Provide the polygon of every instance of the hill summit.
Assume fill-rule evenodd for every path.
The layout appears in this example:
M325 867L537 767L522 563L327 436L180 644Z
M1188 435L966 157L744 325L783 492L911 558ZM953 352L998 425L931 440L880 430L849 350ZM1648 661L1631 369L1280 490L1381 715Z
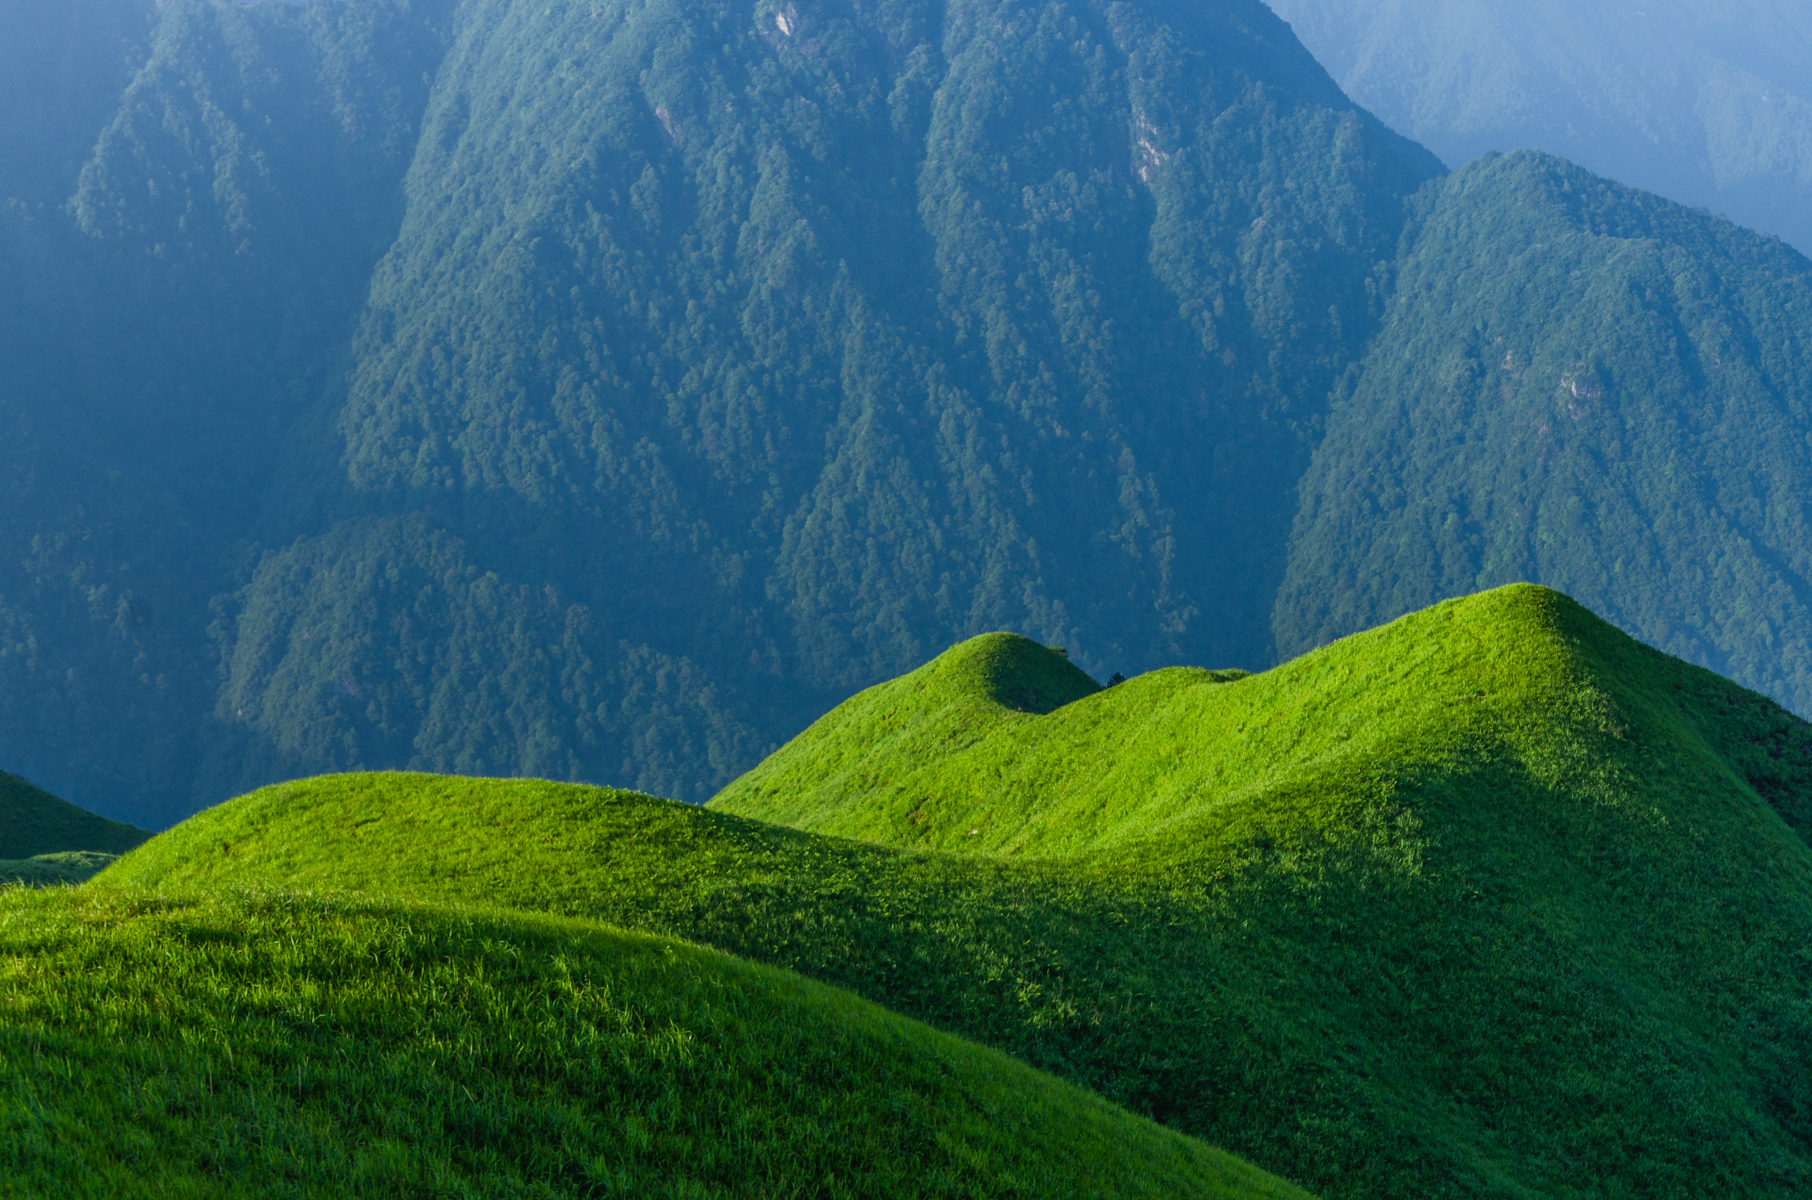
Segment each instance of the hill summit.
M1098 690L1059 653L1010 634L976 639L839 707L702 810L632 794L562 785L398 775L334 777L266 789L201 815L127 856L92 887L187 891L248 886L348 890L442 903L480 900L675 935L840 985L898 1012L997 1048L1328 1196L1697 1195L1790 1196L1812 1181L1807 941L1812 939L1812 729L1762 696L1635 642L1561 594L1521 585L1435 606L1259 674L1171 667Z
M1590 740L1623 699L1683 720L1692 712L1676 694L1717 679L1642 647L1562 594L1521 584L1442 605L1329 646L1262 674L1169 667L1100 691L1073 686L1042 713L1025 715L1000 702L1039 666L1061 679L1069 664L1060 654L1001 634L964 643L908 676L860 693L715 797L711 807L819 832L876 841L1043 857L1091 853L1219 822L1303 785L1350 787L1384 763L1396 774L1421 761L1518 761L1528 771L1527 729L1556 740L1541 752L1548 772L1562 750L1583 764L1598 755ZM1806 828L1812 807L1799 798L1801 721L1719 681L1716 686L1746 698L1742 710L1768 713L1765 762L1727 732L1716 743L1795 828ZM1623 738L1612 737L1602 749L1621 752Z

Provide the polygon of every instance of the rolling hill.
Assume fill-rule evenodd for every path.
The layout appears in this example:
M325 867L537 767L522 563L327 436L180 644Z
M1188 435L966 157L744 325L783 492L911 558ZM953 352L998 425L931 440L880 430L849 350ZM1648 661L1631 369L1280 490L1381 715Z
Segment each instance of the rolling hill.
M174 899L84 890L0 891L0 1138L7 1167L0 1195L223 1196L423 1194L473 1196L1173 1197L1298 1200L1305 1194L1244 1164L1011 1061L808 980L692 946L584 922L523 915L239 894Z
M50 853L84 851L118 854L137 846L151 836L146 831L90 813L52 795L15 776L0 771L0 860L26 859Z
M841 706L701 810L633 794L554 784L391 775L334 777L269 788L200 815L127 856L89 886L97 895L282 888L419 903L482 902L628 926L784 966L1003 1051L1330 1196L1796 1195L1812 1173L1805 945L1812 932L1812 729L1763 697L1636 643L1559 594L1516 586L1435 607L1259 674L1169 668L1101 690L1061 655L1011 635L980 638Z

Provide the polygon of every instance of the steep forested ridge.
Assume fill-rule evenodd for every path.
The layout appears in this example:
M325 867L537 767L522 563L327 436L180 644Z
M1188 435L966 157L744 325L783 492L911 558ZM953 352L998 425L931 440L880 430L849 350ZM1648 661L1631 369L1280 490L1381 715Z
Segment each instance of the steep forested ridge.
M447 62L410 179L411 213L375 279L342 423L353 484L391 507L428 507L521 596L582 604L584 629L559 643L561 698L530 740L476 742L467 723L439 725L418 700L399 705L422 765L593 774L699 798L832 697L915 662L961 632L1007 624L1083 645L1089 662L1251 654L1264 639L1263 614L1242 603L1276 567L1274 526L1322 392L1369 322L1364 280L1402 219L1388 201L1428 175L1428 160L1353 112L1259 6L1233 5L1145 14L1098 5L654 6L475 9ZM676 725L631 712L618 730L598 702L647 674L675 677ZM459 671L440 644L398 631L381 655L427 660L430 680ZM548 689L531 686L486 707L512 723ZM1313 307L1281 281L1296 275L1337 285ZM727 700L777 690L781 703L745 715ZM387 714L401 681L373 671ZM355 704L322 722L367 728ZM257 703L308 702L265 687Z
M223 455L221 495L175 495L184 579L202 585L175 605L195 624L208 591L224 680L198 670L190 696L218 687L206 722L188 700L162 709L194 722L195 800L295 771L383 764L603 778L700 799L835 698L981 628L1008 625L1073 643L1096 670L1181 658L1261 659L1291 499L1330 381L1360 353L1377 309L1376 267L1397 244L1404 197L1435 172L1434 160L1356 111L1262 5L461 5L450 19L400 3L160 10L154 50L77 183L73 231L184 300L156 318L208 326L200 345L165 325L148 345L188 348L224 375L195 405L178 451ZM371 255L387 220L398 221L340 368L328 362L361 255ZM120 802L74 763L17 763L98 807ZM279 271L242 307L237 277L267 251L310 278L292 288ZM198 376L148 353L132 367L157 380ZM386 189L403 143L413 156L399 197ZM144 490L208 474L176 464ZM13 690L54 690L56 662ZM232 434L261 420L268 436L241 450ZM413 135L414 80L434 76ZM313 245L327 222L363 234Z
M333 458L306 424L340 358L374 263L394 236L415 125L439 51L433 5L229 6L179 0L159 5L58 5L29 0L7 10L15 37L0 40L8 81L36 100L0 113L11 157L0 255L9 283L0 299L0 355L8 368L0 396L0 471L8 519L0 529L0 739L12 768L106 811L158 823L189 809L218 684L210 607L243 576L254 524L281 463ZM46 96L75 98L53 122L39 121ZM93 103L115 81L106 113Z
M1537 154L1485 159L1422 195L1389 312L1370 355L1330 412L1327 434L1305 476L1290 568L1275 609L1279 646L1286 654L1446 596L1533 577L1563 588L1652 643L1806 708L1812 701L1812 657L1807 639L1812 601L1812 472L1805 452L1812 415L1812 263L1783 245Z
M1443 180L1437 160L1358 110L1258 0L797 2L321 0L306 5L26 1L5 16L10 107L0 114L0 362L0 763L88 807L153 826L258 783L315 771L389 767L582 779L700 800L844 696L975 632L1006 627L1063 646L1094 676L1189 661L1244 667L1517 572L1570 587L1636 632L1805 707L1792 449L1808 430L1794 399L1804 360L1800 257L1718 221L1520 158ZM1469 505L1479 545L1534 538L1545 549L1476 561L1405 538L1389 517L1434 471L1447 495L1550 470L1535 441L1427 442L1445 416L1381 427L1374 397L1429 392L1449 344L1469 344L1490 305L1542 361L1527 387L1619 388L1632 428L1694 427L1703 406L1731 405L1715 454L1673 435L1591 444L1653 498L1670 468L1712 499L1659 536L1651 514L1524 529L1528 504ZM1672 338L1601 302L1630 268L1611 243L1651 255L1695 338L1728 327L1652 388L1635 366ZM1568 200L1509 213L1519 171L1555 173ZM1760 438L1784 465L1739 504L1751 468ZM1570 484L1583 510L1609 504L1612 473ZM1480 264L1520 261L1531 284Z

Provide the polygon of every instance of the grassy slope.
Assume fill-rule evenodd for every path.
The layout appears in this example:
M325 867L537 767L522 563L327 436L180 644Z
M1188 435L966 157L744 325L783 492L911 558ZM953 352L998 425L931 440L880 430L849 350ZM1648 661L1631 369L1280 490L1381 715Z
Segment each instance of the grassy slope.
M173 901L128 892L0 892L0 1195L356 1195L748 1197L992 1196L1299 1197L1304 1194L1235 1160L1005 1058L800 977L668 940L557 918L245 894Z
M1811 1132L1812 853L1781 816L1803 829L1812 779L1807 728L1761 697L1635 644L1554 592L1516 587L1443 605L1237 683L1199 672L1163 671L1095 695L1074 676L1076 700L1044 716L1000 706L1002 670L1065 674L1067 665L998 638L960 647L934 668L855 697L717 803L897 844L891 850L594 788L396 776L342 777L265 790L199 817L124 859L100 880L183 889L228 882L364 889L420 898L484 898L680 934L851 986L872 999L995 1045L1332 1195L1787 1195L1807 1185ZM922 853L923 845L994 853Z
M48 793L15 776L0 772L0 860L24 860L41 855L75 851L91 851L118 854L138 845L150 836L146 831L90 813Z
M1385 779L1462 777L1501 763L1539 785L1592 788L1567 774L1614 775L1633 738L1651 734L1669 756L1709 750L1746 783L1760 787L1794 829L1812 828L1812 800L1797 785L1812 786L1812 735L1785 710L1718 677L1643 648L1558 593L1535 587L1513 587L1441 605L1294 660L1262 675L1179 667L1153 672L1040 717L1001 707L976 680L991 673L974 667L1009 656L1062 670L1062 659L1023 638L992 634L956 648L923 669L855 696L714 798L712 808L805 830L895 845L1044 858L1130 854L1143 864L1191 861L1206 840L1253 819L1287 825L1326 817L1341 797L1376 789ZM1307 811L1289 813L1304 791L1316 793Z
M21 860L0 860L0 884L23 884L31 886L81 883L92 877L117 859L118 855L92 851L70 851L35 856Z

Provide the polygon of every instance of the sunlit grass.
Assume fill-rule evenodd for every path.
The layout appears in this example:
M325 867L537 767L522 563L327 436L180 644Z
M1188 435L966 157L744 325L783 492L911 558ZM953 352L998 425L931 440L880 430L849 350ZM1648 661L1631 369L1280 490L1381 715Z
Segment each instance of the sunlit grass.
M1173 669L1098 692L1058 656L1017 638L986 638L841 707L705 811L626 792L545 783L396 775L337 776L269 788L201 815L122 859L89 888L195 892L252 885L541 910L682 937L815 977L1010 1054L1329 1195L1698 1195L1782 1195L1812 1178L1812 1010L1812 854L1799 836L1812 792L1812 730L1758 695L1636 644L1553 592L1518 587L1438 607L1255 677ZM1068 701L1041 714L1000 703L1029 691Z
M399 1195L698 1197L1122 1196L1289 1197L1301 1194L1191 1139L1163 1130L1001 1056L895 1016L835 989L688 945L584 922L516 914L236 893L180 900L131 893L57 890L0 894L0 1194L36 1196Z

